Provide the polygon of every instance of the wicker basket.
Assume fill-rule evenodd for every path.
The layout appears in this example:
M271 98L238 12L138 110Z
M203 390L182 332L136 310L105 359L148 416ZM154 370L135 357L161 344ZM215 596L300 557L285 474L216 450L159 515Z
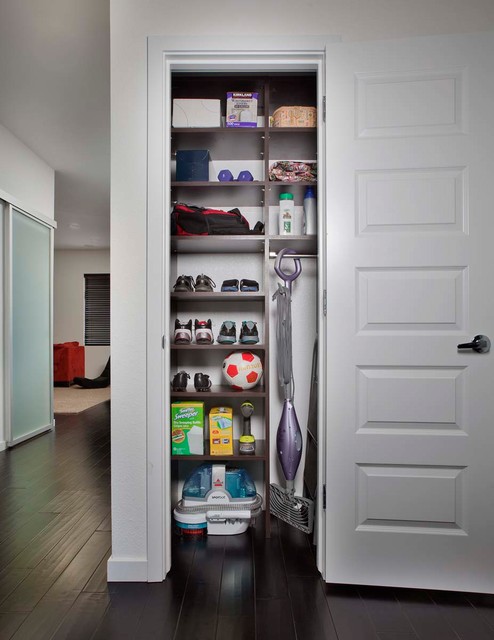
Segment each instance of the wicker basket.
M303 106L282 106L275 110L273 114L273 127L317 127L317 110L315 107Z

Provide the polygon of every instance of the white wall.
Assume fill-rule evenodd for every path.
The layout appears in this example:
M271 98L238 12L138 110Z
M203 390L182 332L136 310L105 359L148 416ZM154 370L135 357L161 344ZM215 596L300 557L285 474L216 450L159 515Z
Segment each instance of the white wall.
M194 1L174 4L160 0L110 0L111 9L112 145L111 227L112 265L112 489L113 546L109 578L117 578L116 564L120 561L128 567L134 563L135 571L127 579L145 579L146 541L146 194L146 81L146 36L151 35L183 35L188 38L211 34L211 38L249 34L285 36L289 47L291 36L327 33L341 35L344 40L387 38L410 35L463 32L494 28L494 3L490 0L414 0L345 0L287 0L283 5L253 0L241 15L226 0Z
M4 450L6 446L4 415L5 400L4 395L4 368L3 365L0 369L0 451ZM3 233L4 211L4 204L0 199L0 265L3 265L4 253ZM3 277L0 282L0 336L3 336L4 326L4 292ZM0 340L0 362L3 362L4 352L4 347L3 340Z
M69 341L78 341L84 345L84 273L110 273L110 250L56 250L54 256L54 344ZM85 376L90 378L99 377L110 355L110 347L85 346Z
M22 208L27 208L53 219L54 215L54 170L35 154L4 127L0 124L0 196L12 203Z

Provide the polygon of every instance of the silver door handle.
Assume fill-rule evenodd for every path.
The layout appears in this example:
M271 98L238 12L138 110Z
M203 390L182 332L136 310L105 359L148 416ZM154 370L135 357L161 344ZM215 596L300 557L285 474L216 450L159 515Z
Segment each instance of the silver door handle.
M489 338L484 335L476 335L471 342L467 343L458 344L457 346L458 350L471 349L476 352L481 353L488 353L490 350L491 343Z

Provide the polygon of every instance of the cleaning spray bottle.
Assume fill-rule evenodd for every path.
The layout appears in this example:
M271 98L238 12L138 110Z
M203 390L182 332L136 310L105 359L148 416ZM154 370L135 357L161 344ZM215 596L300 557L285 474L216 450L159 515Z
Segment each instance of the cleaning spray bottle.
M244 454L251 455L255 454L255 439L251 432L251 422L250 418L254 410L254 405L250 402L247 401L242 404L240 408L243 418L243 432L239 440L239 453Z

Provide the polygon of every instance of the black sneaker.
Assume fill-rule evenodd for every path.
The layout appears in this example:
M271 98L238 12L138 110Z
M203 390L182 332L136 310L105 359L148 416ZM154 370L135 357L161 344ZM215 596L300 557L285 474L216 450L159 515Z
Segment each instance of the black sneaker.
M200 321L196 319L195 322L195 336L197 344L213 344L214 340L212 329L212 323L210 319L206 321Z
M244 292L248 292L259 291L259 285L257 281L246 279L242 279L240 282L240 291Z
M239 287L239 280L235 279L224 280L221 287L221 291L224 292L237 292Z
M243 344L255 344L259 342L259 337L257 327L255 322L251 321L243 321L240 333L240 337L239 342Z
M190 344L192 341L192 320L190 320L186 323L181 322L179 319L175 319L174 344Z
M184 371L179 371L174 377L172 381L172 390L176 392L182 392L186 391L187 385L190 378L189 374Z
M217 340L218 343L223 344L232 344L236 342L236 327L235 322L231 321L224 321L221 326L219 334Z
M177 280L173 288L174 292L194 292L194 281L192 277L184 275L180 275Z
M212 292L216 286L213 280L207 275L202 274L197 276L195 284L195 292Z
M211 387L211 381L209 375L201 373L196 373L194 377L194 386L197 391L202 392L209 391Z

